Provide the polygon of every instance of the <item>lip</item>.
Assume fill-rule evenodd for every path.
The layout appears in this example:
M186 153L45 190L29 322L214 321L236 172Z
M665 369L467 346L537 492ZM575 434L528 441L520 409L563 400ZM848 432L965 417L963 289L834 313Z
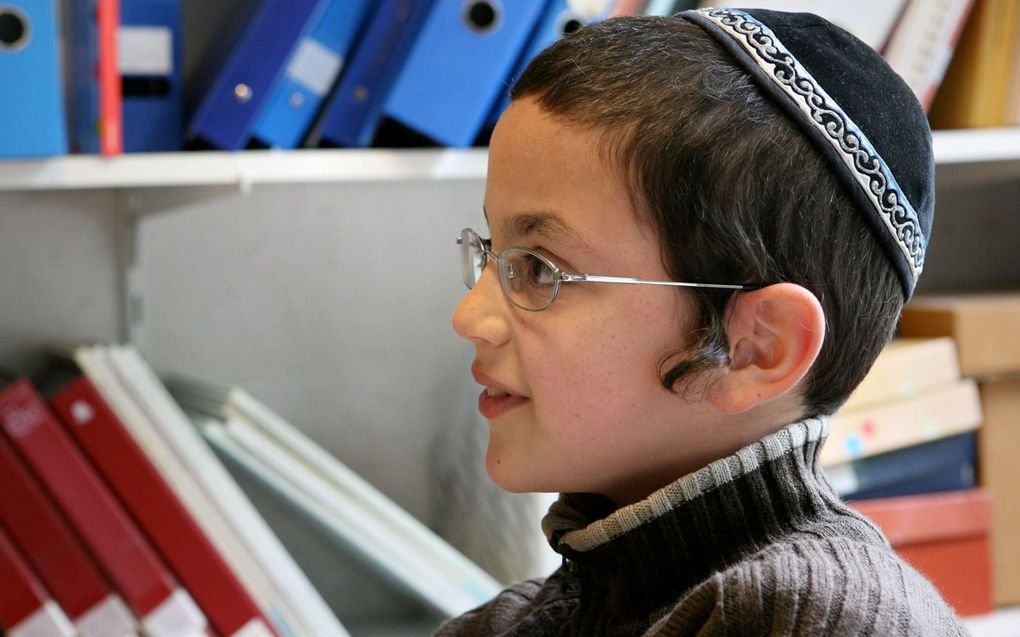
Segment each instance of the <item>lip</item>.
M514 393L510 388L472 367L472 374L478 384L493 388L507 394L506 396L491 396L487 393L487 389L483 389L478 398L478 408L483 417L490 420L495 419L514 408L528 401L527 397Z

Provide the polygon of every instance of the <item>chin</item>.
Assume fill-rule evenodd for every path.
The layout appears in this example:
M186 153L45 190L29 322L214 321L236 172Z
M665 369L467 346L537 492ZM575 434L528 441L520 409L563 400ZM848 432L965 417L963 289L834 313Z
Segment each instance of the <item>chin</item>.
M505 491L513 493L550 492L555 490L537 480L537 476L527 467L516 466L506 460L497 460L490 453L486 458L485 470L492 482Z
M524 493L532 491L530 484L527 480L523 480L512 471L508 471L505 466L491 464L486 462L486 471L492 482L505 491L513 493Z

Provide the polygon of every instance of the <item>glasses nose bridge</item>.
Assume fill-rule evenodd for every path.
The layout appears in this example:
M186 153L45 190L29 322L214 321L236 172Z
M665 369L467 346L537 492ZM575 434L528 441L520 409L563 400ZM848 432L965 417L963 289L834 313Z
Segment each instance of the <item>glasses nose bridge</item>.
M453 324L455 332L464 338L477 344L485 343L491 346L498 346L508 340L510 331L509 319L506 315L506 297L496 268L490 268L488 258L473 287L469 289L454 311Z

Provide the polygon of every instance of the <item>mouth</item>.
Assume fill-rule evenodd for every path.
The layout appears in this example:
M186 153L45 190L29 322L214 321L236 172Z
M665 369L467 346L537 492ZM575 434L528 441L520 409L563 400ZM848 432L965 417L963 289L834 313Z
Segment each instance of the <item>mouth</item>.
M487 420L492 420L527 402L529 398L513 392L507 387L473 368L473 374L477 382L482 385L483 389L478 399L478 410Z

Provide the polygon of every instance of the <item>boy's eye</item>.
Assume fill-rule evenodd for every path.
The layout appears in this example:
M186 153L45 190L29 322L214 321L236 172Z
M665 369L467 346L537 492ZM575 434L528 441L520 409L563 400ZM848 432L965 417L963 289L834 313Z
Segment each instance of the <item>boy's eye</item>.
M507 281L515 292L522 292L530 288L551 286L555 284L555 271L542 259L528 252L515 250L512 254L507 254Z
M529 285L544 286L553 285L555 282L554 272L544 260L538 258L533 255L527 255L527 280Z

